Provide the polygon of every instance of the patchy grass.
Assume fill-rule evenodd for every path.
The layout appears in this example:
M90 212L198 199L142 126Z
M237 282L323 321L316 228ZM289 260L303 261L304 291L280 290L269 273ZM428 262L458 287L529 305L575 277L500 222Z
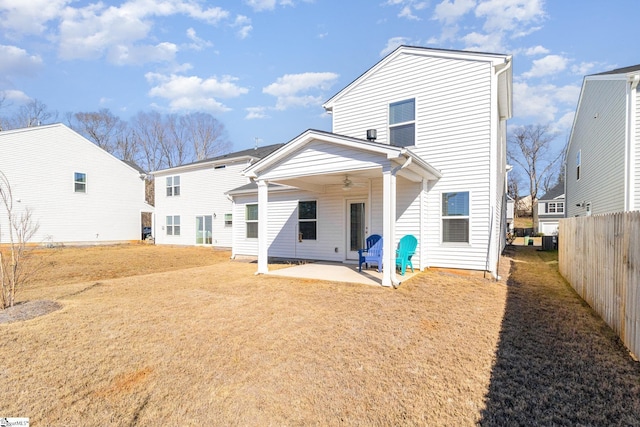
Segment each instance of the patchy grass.
M518 217L514 218L514 227L517 228L533 228L533 219L530 215L529 217Z
M256 264L228 261L229 252L200 248L174 248L138 245L128 247L59 249L46 253L48 267L40 279L20 295L27 300L54 300L64 308L31 320L2 325L0 415L29 417L32 425L234 425L422 425L599 424L603 416L620 424L638 424L633 415L639 413L640 370L600 320L566 286L553 266L529 248L517 248L515 268L508 284L444 272L425 272L404 283L398 290L341 283L253 275Z

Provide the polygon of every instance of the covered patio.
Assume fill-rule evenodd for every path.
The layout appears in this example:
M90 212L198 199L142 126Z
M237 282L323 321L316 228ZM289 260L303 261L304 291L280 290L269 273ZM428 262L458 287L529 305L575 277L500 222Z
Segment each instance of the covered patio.
M365 236L373 233L380 234L383 239L383 269L379 284L386 286L396 285L400 280L396 277L395 264L396 243L399 237L396 233L398 217L402 212L396 212L400 190L412 186L413 192L408 200L405 192L403 203L413 206L418 212L418 217L410 227L418 240L422 241L423 222L425 217L423 197L426 192L428 182L440 179L442 174L408 149L315 130L308 130L270 155L247 169L244 174L257 184L258 274L269 274L268 258L279 255L271 251L269 237L271 222L275 220L269 209L270 193L270 184L278 184L315 194L318 201L340 192L350 185L361 185L367 206L365 211L369 224L376 223L375 227L369 228L362 222L358 240L363 244ZM413 259L414 268L418 271L427 266L424 251ZM344 261L352 259L358 248L350 247L345 252ZM328 245L336 253L340 253L340 244ZM374 197L377 208L372 210ZM324 259L318 253L315 259ZM336 261L334 254L329 260ZM343 234L351 233L348 228Z
M267 274L277 276L295 278L355 283L376 286L382 286L383 274L378 272L376 268L364 269L359 273L358 265L345 263L319 261L317 262L307 262L283 268L270 270ZM413 272L408 268L404 276L397 275L398 282L394 286L398 286L403 282L415 276L419 272L416 270Z

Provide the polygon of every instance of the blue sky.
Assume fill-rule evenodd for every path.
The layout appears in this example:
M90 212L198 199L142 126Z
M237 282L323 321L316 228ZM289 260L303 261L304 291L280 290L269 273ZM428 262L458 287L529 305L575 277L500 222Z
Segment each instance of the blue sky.
M226 1L170 0L89 1L79 0L0 0L0 89L6 100L1 116L31 99L37 99L60 113L60 122L67 112L96 111L104 107L126 120L140 111L181 112L208 111L224 124L234 151L250 148L258 137L261 145L288 141L307 128L331 130L331 120L320 105L401 44L510 54L514 56L514 116L509 125L548 123L561 134L555 143L562 147L568 135L584 75L640 63L634 48L637 0L594 1L544 0L249 0Z

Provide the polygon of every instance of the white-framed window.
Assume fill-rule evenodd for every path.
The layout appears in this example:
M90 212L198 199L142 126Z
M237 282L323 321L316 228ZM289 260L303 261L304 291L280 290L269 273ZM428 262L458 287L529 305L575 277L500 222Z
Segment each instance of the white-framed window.
M389 106L389 144L404 147L415 145L415 98L392 103Z
M166 178L166 193L167 197L178 196L180 195L180 176L172 176Z
M580 175L581 169L581 150L578 150L576 157L576 180L580 180L580 179L581 173Z
M74 191L77 193L86 193L86 175L85 173L75 172L74 175Z
M227 227L232 227L233 223L233 216L231 213L228 213L224 214L224 226Z
M246 238L258 238L258 204L248 204L245 208Z
M173 216L166 216L166 233L169 237L169 235L179 236L180 234L180 217L179 215L175 215Z
M469 191L462 192L450 192L442 194L442 241L446 243L469 243Z
M299 240L317 240L317 201L300 201L298 205L298 224Z
M564 213L564 202L548 202L547 205L547 213Z

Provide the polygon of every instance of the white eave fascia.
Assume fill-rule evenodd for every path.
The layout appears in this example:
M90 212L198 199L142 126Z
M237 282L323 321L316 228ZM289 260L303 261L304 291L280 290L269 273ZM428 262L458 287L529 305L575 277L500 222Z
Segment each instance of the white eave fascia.
M272 165L311 142L315 140L338 144L359 150L364 150L384 155L389 159L399 158L402 154L401 148L378 143L373 143L365 140L314 130L308 130L303 133L268 156L251 165L243 171L243 175L252 178L257 178L259 172Z
M442 178L442 173L437 169L432 166L410 150L403 147L402 151L402 155L406 157L411 157L413 163L417 165L422 169L426 171L431 175L438 179Z
M187 171L212 168L219 165L225 165L245 162L246 161L253 161L257 159L257 157L245 155L238 157L231 157L223 159L207 160L202 161L160 170L154 171L148 174L151 175L158 176L183 172Z
M493 66L505 62L506 58L511 59L511 55L489 53L471 52L441 49L435 49L422 47L401 45L396 49L359 76L348 85L324 103L322 106L326 111L331 112L335 103L347 93L381 68L398 56L405 54L417 56L426 56L449 59L454 59L485 62L490 62Z

